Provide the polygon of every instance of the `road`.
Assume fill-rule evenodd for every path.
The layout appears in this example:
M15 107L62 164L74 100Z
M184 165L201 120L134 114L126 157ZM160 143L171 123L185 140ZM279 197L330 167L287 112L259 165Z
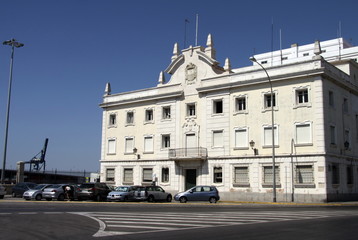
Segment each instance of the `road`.
M60 202L8 200L0 200L0 239L121 239L125 240L132 239L160 239L218 239L222 240L253 239L306 239L357 239L358 233L358 206L296 205L244 204L228 204L220 203L216 204L198 203L193 204L163 203L128 203Z

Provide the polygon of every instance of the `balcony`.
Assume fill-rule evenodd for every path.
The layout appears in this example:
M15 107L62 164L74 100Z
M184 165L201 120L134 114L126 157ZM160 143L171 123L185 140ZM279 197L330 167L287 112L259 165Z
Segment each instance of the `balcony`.
M169 159L178 160L206 160L207 158L207 149L202 147L198 147L196 148L185 148L169 149Z

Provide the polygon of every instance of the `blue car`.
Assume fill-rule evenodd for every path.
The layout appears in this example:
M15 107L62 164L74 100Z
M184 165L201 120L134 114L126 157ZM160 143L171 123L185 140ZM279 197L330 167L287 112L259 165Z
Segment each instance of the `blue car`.
M219 192L218 191L216 187L212 186L196 186L184 192L177 193L174 197L174 200L179 201L182 203L186 203L188 201L208 201L211 203L215 203L220 200Z

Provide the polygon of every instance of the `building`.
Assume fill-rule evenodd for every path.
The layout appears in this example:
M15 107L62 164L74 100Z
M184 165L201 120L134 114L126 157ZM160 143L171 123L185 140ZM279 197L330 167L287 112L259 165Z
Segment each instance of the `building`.
M358 47L352 47L341 38L302 46L294 45L288 49L256 55L257 62L247 67L232 69L228 58L222 67L216 60L212 38L209 34L205 48L200 46L190 47L181 51L175 43L170 64L165 71L170 75L169 81L165 81L164 72L160 73L157 86L136 91L112 94L108 83L101 105L103 115L100 180L112 185L137 184L157 184L174 193L199 184L214 185L219 189L222 200L255 201L273 201L273 173L275 173L277 201L320 202L358 199L358 100ZM273 168L273 148L275 152L275 172ZM275 118L271 119L272 110Z

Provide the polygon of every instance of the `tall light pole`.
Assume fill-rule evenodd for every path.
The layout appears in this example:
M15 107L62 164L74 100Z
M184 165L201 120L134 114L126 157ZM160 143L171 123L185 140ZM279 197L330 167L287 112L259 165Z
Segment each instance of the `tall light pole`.
M253 56L249 58L250 60L251 61L256 63L263 69L266 74L267 75L270 86L271 102L271 122L272 140L272 155L273 173L273 202L276 202L276 184L275 157L275 153L274 128L274 103L273 99L274 95L273 93L272 84L269 74L268 74L266 69L253 57Z
M11 52L10 65L9 83L8 88L8 96L7 107L6 116L5 133L4 148L3 157L3 161L1 179L1 183L4 183L5 175L6 158L7 150L8 129L9 121L10 106L11 96L12 75L13 70L14 48L19 48L24 46L24 44L20 43L15 39L11 39L3 42L3 45L6 45L11 46L12 50Z

